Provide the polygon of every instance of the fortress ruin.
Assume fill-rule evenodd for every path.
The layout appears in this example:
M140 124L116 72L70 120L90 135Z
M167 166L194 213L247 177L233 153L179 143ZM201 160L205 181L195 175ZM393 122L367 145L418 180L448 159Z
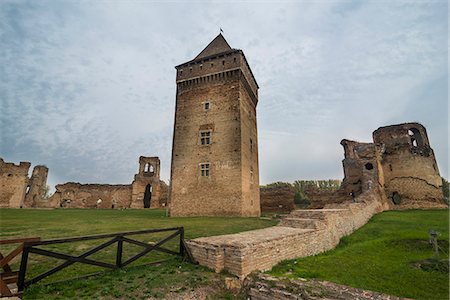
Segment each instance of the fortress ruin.
M47 190L46 182L48 173L48 167L40 165L34 167L32 173L31 177L28 176L29 170L31 166L31 162L22 162L18 165L6 162L0 157L0 208L18 208L42 206L43 207L47 206L48 202L45 198Z
M385 198L391 209L434 208L441 208L446 206L443 200L442 181L437 165L433 150L430 145L425 127L418 123L405 123L378 128L373 133L373 143L362 143L343 139L340 144L344 147L345 157L343 161L344 177L340 190L334 191L319 191L313 188L308 191L308 195L312 203L311 208L320 208L332 203L340 203L351 201L351 195L352 191L356 197L368 191L379 193L381 197Z
M148 157L140 156L139 161L139 169L131 184L120 184L116 185L104 184L83 184L72 182L56 185L56 192L47 199L47 180L48 168L44 166L36 166L33 170L31 177L28 177L28 172L31 165L29 162L22 162L18 165L11 163L6 163L0 158L0 207L5 208L55 208L59 207L66 208L153 208L166 207L168 200L168 185L160 179L160 161L158 157Z
M56 193L49 199L60 204L61 207L80 208L157 208L167 206L168 187L164 182L160 180L160 161L158 157L147 157L141 156L139 159L139 169L132 183L127 185L91 184L83 184L71 182L63 184L56 185Z

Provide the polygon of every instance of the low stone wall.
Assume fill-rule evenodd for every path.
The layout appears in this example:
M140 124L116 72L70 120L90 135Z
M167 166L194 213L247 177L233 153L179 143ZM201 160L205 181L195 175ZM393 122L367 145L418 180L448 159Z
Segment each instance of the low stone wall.
M187 242L194 257L200 264L208 267L218 272L225 270L241 278L256 270L268 270L283 260L314 255L334 248L339 242L340 238L353 232L365 224L375 214L384 210L382 202L372 196L359 197L359 203L348 204L336 209L295 210L288 217L289 223L282 223L278 226L235 234L195 239ZM305 226L305 220L311 220L317 223L317 227ZM294 224L297 219L297 226Z
M287 187L282 188L280 187L276 187L270 188L264 187L260 189L260 203L262 212L277 212L275 211L289 212L295 209L294 196L295 195L294 191Z

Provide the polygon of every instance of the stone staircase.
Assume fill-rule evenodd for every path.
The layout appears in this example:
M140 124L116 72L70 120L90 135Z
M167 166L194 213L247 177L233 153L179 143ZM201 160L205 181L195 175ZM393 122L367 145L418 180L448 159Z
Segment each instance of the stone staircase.
M328 215L334 214L345 213L349 209L300 209L293 211L282 219L279 225L280 226L297 228L310 229L321 230L326 228L326 219Z

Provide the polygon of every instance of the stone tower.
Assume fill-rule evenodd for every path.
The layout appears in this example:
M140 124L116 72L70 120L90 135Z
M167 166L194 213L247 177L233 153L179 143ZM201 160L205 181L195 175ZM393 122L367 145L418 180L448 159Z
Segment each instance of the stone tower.
M130 208L155 208L160 207L159 200L163 191L162 183L160 180L160 159L157 157L147 157L141 156L139 159L139 169L138 174L136 174L132 183L131 202Z
M48 169L46 166L38 165L33 168L32 175L29 181L29 190L25 197L24 207L36 207L38 202L44 200L45 196L47 184Z
M177 86L175 119L173 141L171 172L170 209L171 216L260 216L258 152L256 109L258 98L258 86L242 50L232 49L220 33L211 43L192 60L177 66L176 82Z
M425 127L418 123L404 123L379 128L373 132L373 140L378 150L379 172L379 178L380 184L384 187L386 195L398 208L407 207L407 208L422 207L426 203L439 205L443 203L442 181L433 151L430 144Z

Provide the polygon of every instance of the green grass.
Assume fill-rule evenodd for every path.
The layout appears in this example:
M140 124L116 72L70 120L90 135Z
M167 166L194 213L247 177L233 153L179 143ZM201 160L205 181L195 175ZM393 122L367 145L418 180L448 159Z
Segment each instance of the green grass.
M441 252L441 259L447 259L448 266L449 224L449 213L447 209L437 211L391 211L382 213L375 216L364 226L351 235L343 238L337 248L319 255L293 260L285 261L274 267L269 273L276 276L315 278L399 296L417 299L449 299L449 279L448 268L444 271L423 270L413 266L415 262L433 258L433 250L429 243L428 230L433 229L441 233L439 244L446 254Z
M234 233L276 225L277 221L257 218L203 217L169 218L163 209L151 210L121 210L65 209L43 210L0 209L0 239L37 236L43 239L89 235L127 231L184 226L186 240L199 237ZM107 271L88 280L73 280L69 282L46 285L55 282L106 270L95 266L75 264L28 288L23 296L28 299L98 298L107 299L113 298L134 299L153 297L161 297L170 292L179 293L214 281L218 276L205 268L185 263L179 258L162 253L152 252L121 270ZM39 248L75 255L78 255L108 240L108 239L43 246ZM35 276L59 264L61 260L30 254L27 275L27 279ZM116 243L88 257L115 264ZM169 233L158 233L130 237L146 242L157 241ZM124 261L140 251L141 247L124 243ZM177 250L179 241L175 239L164 245L167 249ZM0 251L4 254L13 246L0 246ZM142 265L160 261L166 262L151 266ZM19 261L12 263L13 269L18 269Z

